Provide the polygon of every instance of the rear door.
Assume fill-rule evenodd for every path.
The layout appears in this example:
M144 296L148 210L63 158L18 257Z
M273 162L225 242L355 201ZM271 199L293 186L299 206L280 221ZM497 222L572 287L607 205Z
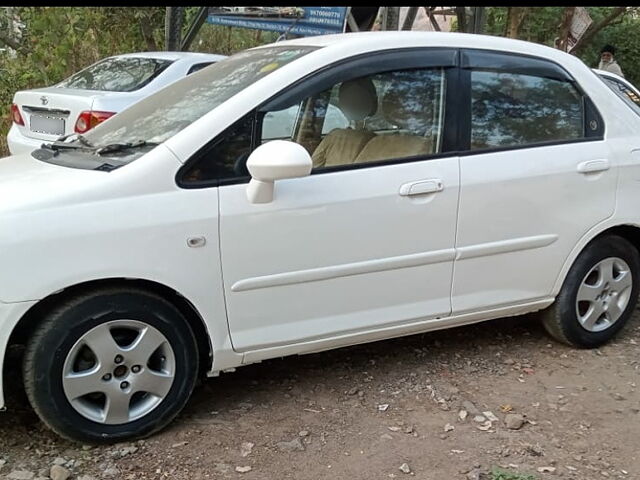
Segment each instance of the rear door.
M564 69L544 59L476 50L462 51L461 76L467 87L462 90L461 104L467 106L467 114L461 119L464 131L461 161L461 188L456 262L452 294L453 312L458 313L503 306L548 298L565 259L581 237L594 225L612 215L614 210L617 173L608 143L604 141L604 124L593 104Z

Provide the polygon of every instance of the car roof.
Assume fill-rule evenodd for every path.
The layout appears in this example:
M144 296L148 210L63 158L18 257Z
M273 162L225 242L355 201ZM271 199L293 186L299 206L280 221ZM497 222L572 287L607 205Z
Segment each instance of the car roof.
M355 49L375 51L385 49L418 46L430 47L469 48L483 49L528 54L550 59L560 63L573 63L577 60L582 62L576 57L558 49L535 43L514 39L494 36L453 32L388 31L369 31L307 37L282 41L256 48L261 48L277 46L303 46L322 47L333 50L345 48L348 44Z
M226 58L225 55L191 52L161 51L154 52L138 52L115 55L112 58L122 57L120 58L146 58L161 59L173 61L185 59L195 61L217 61Z

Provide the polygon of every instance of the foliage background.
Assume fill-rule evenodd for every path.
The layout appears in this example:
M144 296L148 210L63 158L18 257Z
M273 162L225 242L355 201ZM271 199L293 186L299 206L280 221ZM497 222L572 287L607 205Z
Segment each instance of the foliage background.
M162 50L164 46L164 7L0 7L0 157L6 155L6 135L10 126L9 108L15 91L55 84L73 73L106 56L128 52ZM625 13L600 31L577 54L588 66L597 67L600 47L609 42L618 48L617 58L627 78L640 85L640 62L636 61L640 38L640 19L636 8L629 8ZM516 37L552 46L560 30L564 7L487 7L487 34L505 36L511 10L519 9L521 14ZM240 50L275 41L277 34L273 33L218 26L204 25L192 46L193 51L230 54ZM587 7L595 23L606 17L616 7ZM196 7L186 9L185 26L197 11Z
M0 11L0 47L7 49L0 52L0 157L7 155L6 136L11 124L9 110L15 91L53 85L79 70L107 56L138 51L155 51L164 49L164 7L2 7ZM277 34L227 27L204 25L190 50L195 51L228 54L258 45L275 41ZM185 26L198 9L191 8L186 11ZM11 28L12 19L23 24L22 28ZM16 48L12 53L7 47L7 41Z
M635 85L640 85L640 65L638 51L640 47L640 16L637 8L628 8L625 13L597 33L577 54L587 65L594 68L598 66L601 48L607 43L616 46L616 58L628 80ZM559 36L560 24L565 7L530 7L519 29L517 38L553 47L555 38ZM490 35L506 36L508 7L488 7L487 12L487 22L485 32ZM611 13L614 7L586 7L595 24L601 21Z

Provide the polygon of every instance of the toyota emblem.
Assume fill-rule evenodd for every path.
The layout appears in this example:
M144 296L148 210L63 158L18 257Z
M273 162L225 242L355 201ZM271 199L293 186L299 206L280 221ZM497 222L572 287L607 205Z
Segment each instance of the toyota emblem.
M46 96L43 96L40 98L42 105L47 105L49 100L48 99Z

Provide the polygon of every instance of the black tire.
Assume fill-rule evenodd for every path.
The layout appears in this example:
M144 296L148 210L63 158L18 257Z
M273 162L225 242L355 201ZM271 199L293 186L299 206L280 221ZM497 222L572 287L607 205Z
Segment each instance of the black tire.
M198 372L198 351L194 335L186 320L175 306L158 296L143 290L112 288L84 294L68 300L49 313L32 335L26 349L23 367L25 389L31 405L45 424L59 435L72 440L93 443L108 443L145 437L161 429L173 420L186 404L194 387ZM78 340L93 328L120 319L141 322L154 328L162 334L171 348L174 361L174 377L167 393L153 409L140 418L122 424L107 424L94 421L82 415L73 407L65 394L63 383L63 369L67 356ZM130 376L133 370L129 367Z
M631 316L636 305L638 297L638 290L640 286L640 256L637 250L630 242L623 238L615 235L609 235L597 239L588 245L578 257L569 271L555 303L542 313L542 322L548 333L558 341L580 348L595 348L609 341L622 329ZM587 274L600 262L611 257L617 257L625 261L629 267L632 281L631 292L628 303L618 320L602 331L589 331L580 323L576 309L576 303L578 291Z

